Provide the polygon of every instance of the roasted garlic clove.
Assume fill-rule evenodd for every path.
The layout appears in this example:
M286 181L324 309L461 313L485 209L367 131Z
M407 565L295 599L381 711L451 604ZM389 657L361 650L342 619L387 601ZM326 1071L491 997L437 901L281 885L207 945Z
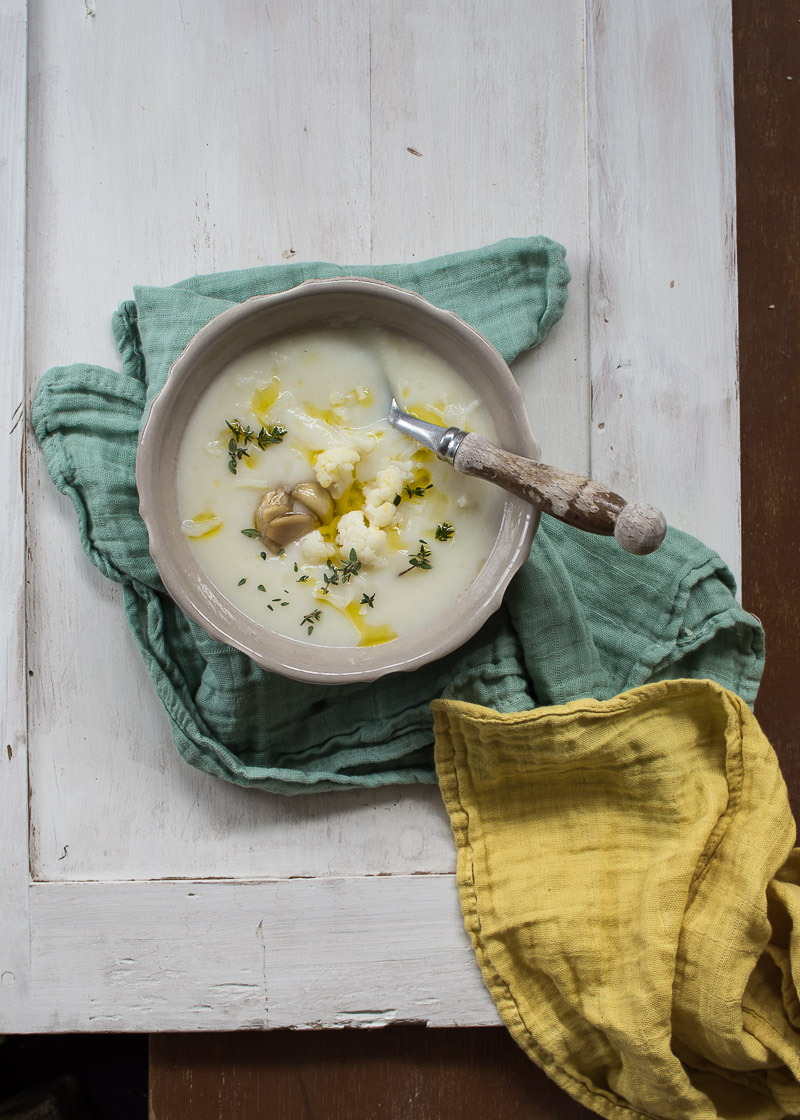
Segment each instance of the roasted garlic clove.
M317 518L320 523L325 524L331 520L334 510L334 502L329 492L315 481L308 481L297 484L291 492L292 497L301 503Z
M269 533L269 525L276 519L289 513L292 505L292 500L285 490L279 489L277 490L267 490L262 497L256 511L255 518L255 525L262 539L267 540Z
M317 528L320 524L317 518L311 513L286 513L270 521L268 528L268 536L271 541L280 546L284 546L297 540Z

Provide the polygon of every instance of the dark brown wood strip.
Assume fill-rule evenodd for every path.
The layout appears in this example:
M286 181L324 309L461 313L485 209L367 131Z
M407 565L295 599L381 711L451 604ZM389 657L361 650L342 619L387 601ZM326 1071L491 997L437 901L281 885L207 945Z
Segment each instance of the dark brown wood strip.
M595 1114L575 1103L528 1060L503 1028L441 1030L401 1025L382 1029L307 1032L281 1031L261 1033L151 1036L150 1083L150 1120L319 1120L515 1120L519 1118L557 1117L561 1120L586 1120Z
M800 662L800 308L800 5L784 0L734 0L733 11L737 185L742 467L743 604L763 621L767 638L767 665L755 711L780 758L795 813L800 809L800 711L798 681Z

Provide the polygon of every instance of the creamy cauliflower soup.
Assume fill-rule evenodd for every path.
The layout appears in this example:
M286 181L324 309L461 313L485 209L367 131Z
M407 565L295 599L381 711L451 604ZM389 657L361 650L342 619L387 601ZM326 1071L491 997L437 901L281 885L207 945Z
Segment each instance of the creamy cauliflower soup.
M403 409L422 419L495 437L491 419L469 386L434 353L402 335L367 326L314 328L285 335L245 353L227 366L200 399L183 436L178 467L179 510L183 529L208 580L247 616L274 631L308 643L336 646L367 646L387 642L429 624L448 609L477 576L493 546L503 513L504 493L488 483L462 475L389 425L386 418L392 394Z

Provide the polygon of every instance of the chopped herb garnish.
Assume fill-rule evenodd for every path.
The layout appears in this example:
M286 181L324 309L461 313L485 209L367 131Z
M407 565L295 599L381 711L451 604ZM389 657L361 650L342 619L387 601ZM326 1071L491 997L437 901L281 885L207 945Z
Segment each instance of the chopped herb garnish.
M281 601L280 605L283 606L288 606L290 602L286 601Z
M267 609L271 611L275 610L274 609L272 605L273 604L267 604Z
M370 607L370 608L374 608L374 603L375 593L368 595L364 593L360 601L359 605L366 605Z
M264 550L260 553L260 558L261 556L262 560L266 560L267 558L267 554Z
M280 548L277 553L277 555L279 558L285 555L285 550L284 548Z
M228 466L231 473L237 474L239 460L250 455L246 448L252 433L249 428L243 428L238 420L226 421L226 425L232 434L228 442L228 453L229 457ZM239 442L243 442L244 446L239 446Z
M238 586L241 586L245 584L246 582L246 578L247 577L243 578L238 582Z
M449 541L454 537L455 530L451 524L447 522L437 525L435 532L435 540L444 542Z
M267 591L266 590L263 584L259 584L257 589L261 592L265 593Z
M295 582L302 583L309 579L309 574L307 573L303 575Z
M241 531L242 535L243 535L249 538L255 539L259 538L259 533L257 529L253 528L248 528Z
M268 445L281 443L288 430L280 425L275 425L271 428L265 427L261 428L258 436L254 437L255 441L260 449L264 450Z
M245 457L249 457L248 444L253 443L263 450L271 444L279 444L287 433L286 429L278 424L270 428L262 426L257 435L248 425L242 425L239 420L228 421L224 421L231 434L228 444L229 461L228 466L231 473L236 474L239 462Z
M298 566L297 562L294 562L293 568L294 572L298 572L299 569Z
M351 548L348 559L341 569L341 577L342 583L348 583L353 576L358 575L361 567L361 563L358 559L355 549Z
M308 635L312 634L314 628L314 624L320 620L321 614L321 609L317 609L310 612L302 618L301 625L306 626Z
M396 494L393 500L393 505L398 507L402 499L402 495L400 494Z
M403 575L415 568L423 570L431 570L432 566L430 561L431 551L427 546L427 542L420 538L420 547L417 553L408 557L410 567L398 574Z
M237 420L225 421L226 425L232 434L233 440L236 443L242 442L246 445L255 438L255 434L249 426L244 426Z
M232 474L237 474L238 464L241 459L245 457L249 457L249 453L246 449L237 447L235 439L231 438L228 444L228 453L229 455L228 468Z
M404 490L409 497L419 497L424 496L425 491L433 487L432 483L425 486L417 486L413 487L406 485Z
M326 561L330 574L323 573L324 585L321 589L322 593L327 594L331 586L348 583L354 576L358 575L362 565L355 550L351 548L348 558L341 567L335 566L329 557Z
M228 450L229 458L228 467L231 472L236 475L239 461L245 457L249 457L249 453L246 449L246 445L253 439L254 435L249 426L243 427L238 420L224 422L232 434L228 442ZM241 442L243 446L239 446Z

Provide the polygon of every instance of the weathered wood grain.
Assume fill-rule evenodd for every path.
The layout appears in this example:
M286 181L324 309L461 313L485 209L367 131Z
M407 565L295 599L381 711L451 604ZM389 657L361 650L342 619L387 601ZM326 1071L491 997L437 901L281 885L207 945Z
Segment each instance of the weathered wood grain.
M357 878L316 877L250 882L169 881L108 884L36 884L31 888L32 1020L43 1031L111 1031L369 1027L408 1022L434 1026L475 1025L499 1020L482 980L461 919L454 875L389 875Z
M660 511L644 503L630 503L598 481L546 464L525 459L496 446L480 435L469 432L458 445L453 462L456 470L492 482L529 502L550 515L574 527L590 533L615 537L619 544L632 554L646 555L656 550L666 534L666 522Z
M0 718L2 722L2 741L0 747L0 879L3 900L0 906L0 1004L5 1018L24 1030L29 1026L28 859L28 809L25 612L24 450L27 432L24 377L24 311L26 139L26 12L23 0L0 0L0 102L3 108L0 148L0 306L3 310L3 328L0 334L0 440L3 531L0 535L0 570L3 630L0 646Z
M573 1101L530 1062L503 1028L432 1031L406 1026L391 1026L381 1031L273 1032L266 1036L256 1034L170 1035L152 1036L150 1046L150 1120L169 1120L190 1115L194 1120L217 1120L221 1117L261 1118L266 1100L273 1120L414 1120L514 1120L552 1117L558 1120L589 1120L596 1115Z
M452 2L428 3L382 0L371 3L371 253L374 261L419 259L489 243L508 237L544 234L565 245L572 276L567 313L543 346L518 358L512 367L524 394L533 430L548 461L582 473L589 470L589 402L586 391L587 345L587 235L583 0L497 0L493 4Z
M737 190L739 282L743 509L743 601L763 622L767 638L766 668L755 711L780 758L796 817L800 814L800 709L795 699L800 661L800 456L797 421L800 416L800 317L797 312L800 295L800 150L796 144L800 122L800 15L792 5L774 4L766 0L736 0L733 6L735 66Z
M675 0L668 4L628 4L589 0L587 32L587 76L590 243L589 284L592 409L590 473L633 500L647 501L664 511L668 522L703 539L720 553L738 578L741 571L739 497L735 203L730 4L727 0Z

